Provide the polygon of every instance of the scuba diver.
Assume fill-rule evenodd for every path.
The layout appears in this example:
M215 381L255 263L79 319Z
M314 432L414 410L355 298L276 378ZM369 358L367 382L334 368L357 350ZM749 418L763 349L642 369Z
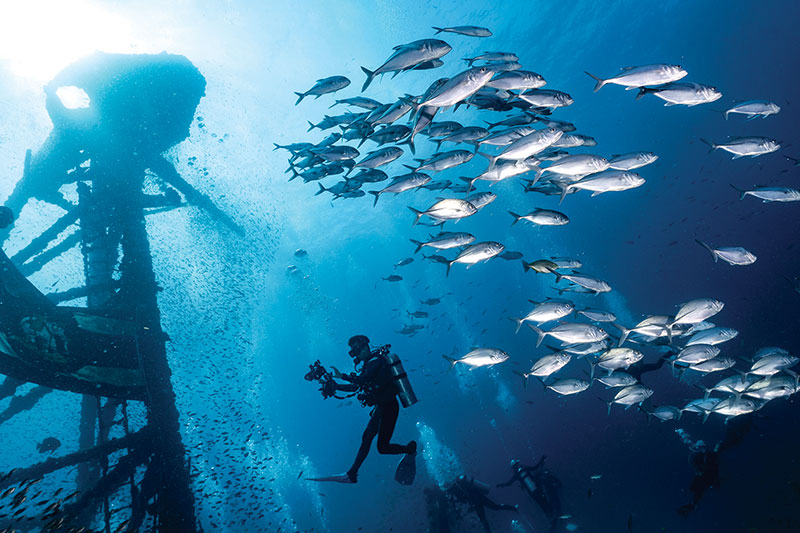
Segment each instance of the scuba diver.
M690 448L689 463L695 468L695 474L690 484L690 489L692 493L692 501L678 508L678 513L684 517L694 510L707 489L719 485L720 479L719 474L720 454L725 451L739 444L752 427L752 419L748 417L737 417L730 422L724 438L720 441L710 450L705 442L701 440L694 442L686 431L680 428L675 431Z
M517 481L521 484L522 488L539 506L551 524L551 530L556 528L558 518L561 514L561 503L558 494L558 490L561 486L561 482L548 470L543 467L546 456L542 456L538 463L533 466L525 466L518 460L512 460L510 466L513 473L509 482L497 484L496 487L507 487Z
M490 487L484 483L475 479L476 478L461 475L446 487L444 492L452 504L466 504L475 512L487 533L491 531L485 512L485 508L496 510L505 510L518 512L518 506L503 504L499 504L488 498Z
M368 454L374 439L378 437L377 447L379 454L404 455L396 471L395 478L400 484L411 485L415 474L414 458L417 450L417 441L411 440L407 445L395 444L391 440L399 414L398 396L404 407L412 406L417 400L399 358L389 351L391 345L385 345L370 351L369 340L365 335L357 335L349 338L350 354L357 372L344 374L334 367L332 374L324 370L317 360L306 377L307 381L316 380L320 382L323 397L340 397L335 394L340 391L356 395L363 405L373 407L355 459L349 470L341 475L310 479L316 481L332 481L344 483L356 483L358 471Z
M659 370L665 363L669 354L661 356L657 361L650 363L645 363L641 361L630 366L625 372L634 377L637 381L641 383L641 376L646 373L653 372Z

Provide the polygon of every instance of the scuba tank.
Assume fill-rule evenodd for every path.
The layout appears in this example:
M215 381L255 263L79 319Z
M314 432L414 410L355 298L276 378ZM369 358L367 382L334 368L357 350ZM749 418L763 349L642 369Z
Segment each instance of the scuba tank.
M379 349L382 356L389 367L389 373L393 382L399 399L405 409L418 402L418 400L412 388L407 375L398 356L389 352L390 344Z
M490 491L489 485L483 482L476 479L472 476L460 475L458 481L462 483L464 487L470 486L478 491L484 495L488 495Z
M516 466L516 471L520 478L522 484L529 493L533 493L537 490L537 486L530 473L524 469L519 466Z

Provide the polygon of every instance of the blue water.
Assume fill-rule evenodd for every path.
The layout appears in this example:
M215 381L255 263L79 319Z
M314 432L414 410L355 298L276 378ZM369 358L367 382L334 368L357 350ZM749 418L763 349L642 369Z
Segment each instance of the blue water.
M753 415L753 430L721 459L720 485L708 490L694 513L682 519L675 510L689 501L693 470L676 428L714 444L727 430L722 418L713 414L706 423L690 412L678 422L651 422L634 408L605 410L612 393L597 384L584 393L562 398L512 374L548 352L525 327L516 336L509 318L528 313L529 300L557 296L553 276L523 272L519 262L496 259L467 269L423 262L408 239L425 239L430 228L415 226L408 205L423 210L448 191L421 191L382 196L373 209L371 197L332 200L313 183L287 182L287 152L271 151L272 143L319 142L328 132L306 132L307 121L318 122L336 98L356 96L364 78L360 66L378 67L397 45L432 36L431 26L478 25L492 29L490 39L440 34L453 48L442 68L377 79L363 95L386 103L405 93L420 95L434 79L463 71L461 59L486 50L516 52L524 68L543 74L549 87L570 93L576 103L552 114L598 140L596 147L570 150L607 156L639 150L658 153L659 161L638 171L647 181L641 188L590 198L586 192L568 196L559 208L557 198L523 193L518 178L491 187L498 199L475 216L445 228L500 242L530 259L567 255L583 261L582 272L608 280L614 291L600 296L573 295L575 303L612 310L629 327L649 314L674 314L679 303L706 296L726 303L714 323L739 330L739 336L721 346L725 355L747 357L763 346L779 346L800 354L800 297L783 277L800 276L798 205L741 200L729 184L799 187L800 171L782 155L796 156L797 93L798 5L790 2L468 2L313 2L302 6L264 6L259 2L170 6L144 1L137 8L93 3L127 21L138 52L184 54L205 75L207 86L187 140L165 153L181 174L246 229L242 237L192 206L148 218L164 328L184 443L192 460L197 514L206 531L426 531L428 526L423 490L466 473L493 485L507 480L511 458L532 464L542 455L562 483L562 509L582 531L704 531L797 531L800 469L795 452L799 416L795 399L775 400ZM349 372L348 337L366 333L375 345L389 343L405 364L420 402L401 411L393 441L419 440L423 449L414 486L402 487L392 480L397 458L370 452L356 485L319 485L301 479L345 471L355 454L369 411L353 401L324 400L302 377L314 359ZM0 198L12 192L26 148L39 149L51 127L40 95L44 80L19 73L9 58L0 65L0 116L9 117L0 130ZM34 409L0 425L0 471L40 461L35 443L54 435L64 444L56 455L77 450L78 400L75 394L52 392ZM714 85L724 94L719 101L694 107L664 107L661 100L609 85L596 93L585 71L608 77L626 65L678 63L690 73L685 80ZM547 520L535 504L514 486L491 490L493 500L520 505L520 516L488 511L493 531L545 531ZM682 405L701 394L692 383L715 384L718 376L677 381L666 367L645 377L655 404ZM699 138L721 141L728 136L767 135L783 143L779 153L735 160L719 151L710 154ZM83 266L77 247L30 279L45 293L79 285ZM33 200L19 215L5 252L18 250L59 215L58 209ZM441 355L461 356L476 346L500 347L511 360L492 368L450 370ZM716 264L694 239L750 249L759 259L749 267ZM768 99L781 105L780 114L750 121L716 112L745 99ZM572 220L561 228L514 224L507 210L525 213L536 207L560 209ZM317 78L346 75L353 83L341 92L294 105L294 92L309 89ZM439 173L435 180L477 175L487 164L478 157L465 166ZM452 118L466 125L506 116L493 112L460 109ZM416 336L398 335L416 309L431 313ZM589 365L574 360L557 376L584 378ZM481 531L476 516L467 513L455 531ZM419 136L417 158L432 153L434 146ZM390 176L403 173L408 155L388 166ZM411 255L416 261L395 270L391 265ZM443 297L437 306L422 306L420 300ZM396 284L381 280L393 273L405 278ZM658 348L644 348L647 360L655 360ZM66 473L51 486L73 482Z

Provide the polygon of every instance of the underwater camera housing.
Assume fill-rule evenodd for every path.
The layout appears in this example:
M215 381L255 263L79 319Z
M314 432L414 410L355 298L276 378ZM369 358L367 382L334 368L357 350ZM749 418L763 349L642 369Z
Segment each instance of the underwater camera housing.
M309 365L309 371L304 376L305 381L316 381L320 383L320 391L324 399L335 396L336 389L333 376L322 366L320 361L316 360L313 364Z

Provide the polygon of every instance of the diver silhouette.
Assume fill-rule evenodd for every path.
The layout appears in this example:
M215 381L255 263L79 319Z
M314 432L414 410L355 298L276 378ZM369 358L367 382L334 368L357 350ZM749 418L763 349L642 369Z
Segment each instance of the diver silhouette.
M311 371L304 377L309 381L320 381L323 398L333 397L342 398L335 393L340 391L354 394L364 406L373 406L369 421L363 433L360 446L352 465L346 473L338 475L306 479L314 481L328 481L344 483L356 483L359 470L368 454L374 439L378 437L377 447L379 454L404 455L395 473L395 478L400 484L409 485L413 483L416 471L415 460L418 444L413 440L404 446L391 441L399 414L398 397L405 408L418 402L398 356L390 352L391 345L384 345L374 350L370 349L368 337L356 334L348 341L356 372L344 374L332 366L333 373L328 372L318 361L310 365Z
M362 441L353 464L346 474L351 483L356 483L358 471L368 454L373 440L378 436L377 447L378 453L391 455L408 454L416 454L417 444L413 439L406 445L394 444L391 440L399 414L398 393L402 394L396 385L396 380L383 353L377 353L370 350L369 339L363 335L357 335L349 338L350 354L355 364L364 363L358 373L343 374L334 368L334 376L348 382L344 384L336 383L336 390L347 392L360 392L360 398L365 405L374 407L370 414L370 418L362 436Z
M700 439L694 443L684 430L677 430L683 441L689 445L690 449L689 462L695 470L695 474L690 484L690 490L692 494L692 501L678 508L678 513L685 517L696 508L706 490L713 487L719 486L720 480L719 471L720 457L723 452L737 446L752 428L752 417L736 417L729 422L725 435L713 448L709 449L706 443Z
M452 504L465 504L476 514L487 533L491 531L486 514L485 509L513 511L518 513L518 507L513 505L501 504L496 503L488 497L490 490L489 486L473 477L467 476L462 474L447 486L444 491L449 500Z
M548 470L543 467L546 456L542 456L537 464L533 466L525 466L518 460L512 460L510 465L512 472L512 477L506 482L495 485L499 487L506 487L518 481L522 488L539 506L550 522L551 530L556 529L558 518L562 513L558 490L561 486L561 482Z

